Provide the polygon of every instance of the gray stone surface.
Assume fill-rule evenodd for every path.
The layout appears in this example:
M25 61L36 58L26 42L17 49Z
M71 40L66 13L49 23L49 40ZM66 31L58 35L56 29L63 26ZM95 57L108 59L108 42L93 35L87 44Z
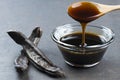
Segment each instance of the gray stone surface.
M105 15L97 20L89 24L99 25L103 25L108 27L115 31L116 39L108 49L101 62L98 66L92 68L86 69L76 69L72 68L65 64L65 63L61 54L56 45L52 40L51 37L51 33L54 28L61 25L73 22L76 22L70 18L67 14L67 9L68 5L74 2L81 1L79 0L0 0L0 80L119 80L120 78L120 11L115 11ZM39 26L41 27L43 31L43 35L41 39L40 43L38 46L49 58L52 61L57 65L64 69L65 72L67 77L65 79L57 78L53 78L39 71L31 65L30 66L28 72L25 73L21 75L19 75L16 71L14 67L14 60L20 53L20 49L21 51L22 47L18 45L8 36L6 32L11 29L21 31L27 36L28 36L35 27L35 26ZM99 3L110 4L120 4L120 0L91 0Z

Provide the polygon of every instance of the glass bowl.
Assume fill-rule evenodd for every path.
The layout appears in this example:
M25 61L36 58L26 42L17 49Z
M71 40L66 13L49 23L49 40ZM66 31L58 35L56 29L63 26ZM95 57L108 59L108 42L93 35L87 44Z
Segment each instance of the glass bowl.
M97 35L103 42L99 44L100 43L96 44L93 44L85 46L84 48L79 45L79 46L74 45L74 42L80 42L79 41L79 40L75 40L75 41L74 40L70 43L62 41L62 38L65 38L67 35L69 40L69 35L72 35L76 33L82 33L82 30L80 24L75 23L73 24L67 24L60 26L53 30L52 34L52 38L54 42L55 41L63 56L65 60L65 62L71 66L78 67L91 67L97 65L103 57L103 56L107 49L110 43L112 43L114 39L114 35L115 35L113 31L112 30L108 28L103 26L99 26L89 25L86 27L86 34L88 33ZM88 38L91 39L97 40L95 37L95 39L91 37ZM95 42L94 42L92 43L97 43ZM87 35L86 38L87 40ZM81 38L80 40L81 41ZM89 43L89 40L88 41Z

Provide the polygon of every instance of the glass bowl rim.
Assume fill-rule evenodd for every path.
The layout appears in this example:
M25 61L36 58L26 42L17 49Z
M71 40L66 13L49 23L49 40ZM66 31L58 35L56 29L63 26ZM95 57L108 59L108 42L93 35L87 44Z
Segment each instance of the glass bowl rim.
M109 28L101 25L102 26L91 25L87 25L87 26L99 28L108 30L113 34L111 36L113 37L108 41L102 44L97 45L85 46L84 49L90 49L97 48L101 48L107 46L114 41L115 37L115 34L112 29ZM79 49L83 47L77 46L76 46L62 42L59 40L55 38L54 34L57 30L58 28L63 27L66 25L72 25L76 26L74 25L78 26L80 24L73 23L71 24L67 24L60 26L56 27L53 31L51 35L52 40L58 44L65 47L70 48L75 48ZM70 27L72 26L68 26L66 27Z

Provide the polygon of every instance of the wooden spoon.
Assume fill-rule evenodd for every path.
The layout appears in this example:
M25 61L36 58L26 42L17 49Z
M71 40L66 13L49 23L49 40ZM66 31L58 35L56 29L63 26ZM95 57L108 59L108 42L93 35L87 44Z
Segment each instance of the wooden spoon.
M105 14L114 10L119 10L120 9L120 5L109 5L101 4L93 2L85 1L80 2L74 3L68 7L68 14L74 19L78 21L84 23L82 22L87 23L96 19L104 15Z

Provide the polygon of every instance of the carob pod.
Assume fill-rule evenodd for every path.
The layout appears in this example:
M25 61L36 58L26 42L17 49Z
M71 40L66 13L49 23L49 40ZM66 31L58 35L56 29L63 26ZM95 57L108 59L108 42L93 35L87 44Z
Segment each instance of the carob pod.
M43 71L49 74L50 75L58 77L64 77L64 73L63 70L55 65L42 53L39 48L34 45L25 35L20 32L15 31L11 31L7 33L9 34L9 36L18 44L22 46L31 62L33 63L35 67L42 71Z
M24 48L23 50L22 48L21 53L15 60L14 65L15 63L15 69L16 67L17 71L23 72L27 70L28 68L28 63L29 63L28 59L25 54L26 54ZM41 31L40 27L36 27L32 32L29 38L29 40L33 42L35 45L36 46L37 46L40 40L42 33L42 29Z

